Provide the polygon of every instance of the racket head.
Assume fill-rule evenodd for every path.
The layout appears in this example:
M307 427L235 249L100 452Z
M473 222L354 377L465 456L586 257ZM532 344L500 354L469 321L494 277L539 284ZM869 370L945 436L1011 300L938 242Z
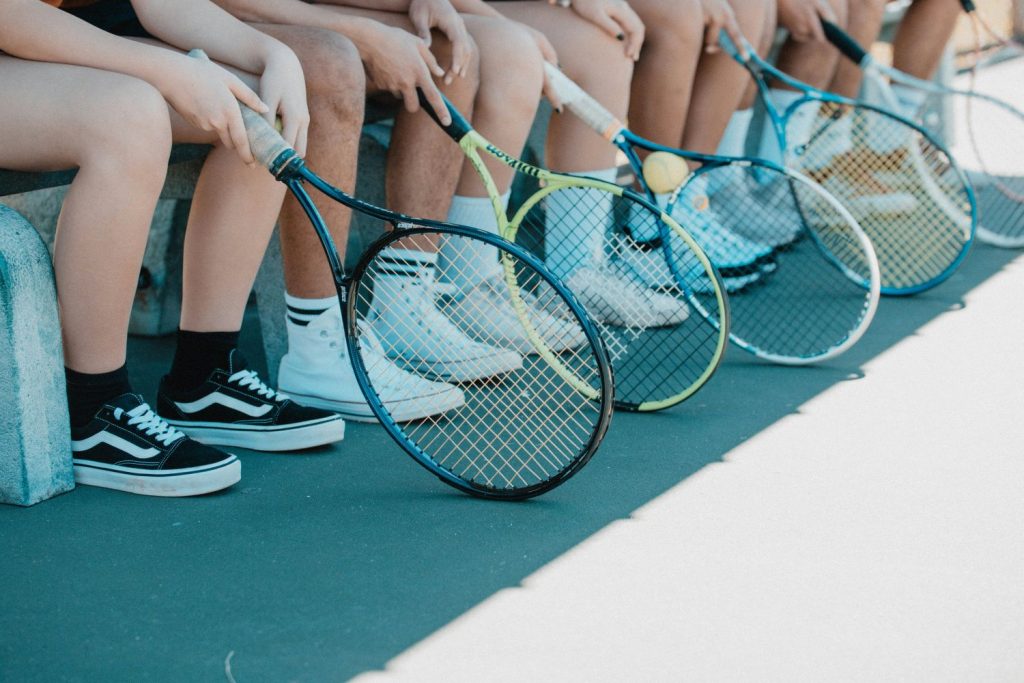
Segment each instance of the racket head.
M815 180L844 205L871 240L879 262L882 295L908 295L924 291L948 279L964 259L973 240L977 218L975 197L964 173L948 151L933 135L906 119L873 105L809 93L785 111L785 165Z
M729 324L728 304L720 275L692 237L669 216L642 197L611 182L539 169L520 163L516 171L530 186L510 203L504 236L536 254L574 293L599 331L614 369L617 409L648 412L665 409L687 400L708 382L721 362L727 344ZM678 237L679 274L670 271L658 248L670 234Z
M703 224L704 247L714 263L716 257L736 264L748 259L753 267L750 276L724 277L730 300L730 339L736 345L762 359L785 365L805 365L836 357L852 347L870 326L880 296L880 276L877 258L869 238L839 201L816 183L800 174L760 160L715 161L705 156L705 163L673 194L670 213L680 216L683 225ZM679 260L674 239L665 242L666 259L674 265ZM753 257L766 249L771 251L771 261L755 261Z
M385 234L365 251L344 287L339 289L349 354L358 381L373 412L387 430L411 457L450 486L480 498L522 500L550 491L577 473L593 457L607 430L614 401L611 368L597 332L572 294L528 252L485 232L456 226L414 226L402 223L401 229ZM463 262L456 274L438 264L438 273L421 272L413 286L430 288L426 298L454 326L475 341L520 360L517 366L494 375L493 356L474 356L480 378L476 381L441 383L436 350L426 353L415 349L436 342L430 329L421 327L418 339L378 306L396 269L395 249L429 252L439 245L451 256L463 249L473 257L488 249L497 260L477 270ZM422 386L428 381L448 395L448 409L426 418L406 422L400 413L403 402L419 392L402 384ZM510 326L482 329L479 322L497 320ZM440 355L452 353L452 347L444 347ZM471 280L453 283L460 276Z

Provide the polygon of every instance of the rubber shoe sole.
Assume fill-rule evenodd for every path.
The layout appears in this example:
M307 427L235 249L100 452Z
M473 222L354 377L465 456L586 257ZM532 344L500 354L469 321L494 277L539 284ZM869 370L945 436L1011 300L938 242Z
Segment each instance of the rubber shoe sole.
M420 397L386 403L385 407L395 422L399 423L415 421L442 414L465 405L464 394L460 391L456 390L426 397ZM344 402L282 389L299 403L305 406L329 410L339 414L346 420L363 423L377 423L378 419L365 401L355 402Z
M301 450L329 444L344 440L344 421L339 417L328 417L321 420L290 425L276 425L272 426L203 422L194 422L165 419L165 421L195 440L208 445L236 447L260 451L284 452Z
M130 468L106 463L84 460L75 460L73 468L76 484L107 488L136 494L165 497L183 497L207 494L230 487L241 479L241 462L233 455L223 461L206 466L174 470L146 472L137 467Z

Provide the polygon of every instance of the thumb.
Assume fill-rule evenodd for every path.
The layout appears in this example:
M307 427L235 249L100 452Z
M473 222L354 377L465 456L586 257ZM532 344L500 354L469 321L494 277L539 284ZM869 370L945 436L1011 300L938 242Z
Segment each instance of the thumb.
M260 98L257 94L234 75L230 75L228 83L228 88L237 100L259 113L264 114L268 113L270 109Z

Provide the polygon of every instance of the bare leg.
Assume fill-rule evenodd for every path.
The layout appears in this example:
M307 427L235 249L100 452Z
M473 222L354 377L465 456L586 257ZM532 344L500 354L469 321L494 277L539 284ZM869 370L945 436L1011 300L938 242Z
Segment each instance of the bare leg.
M801 43L790 37L783 46L776 63L780 70L815 87L824 88L832 81L839 59L839 52L826 42L811 40ZM839 25L845 27L847 19L847 9L846 0L829 0L837 19Z
M556 6L520 1L499 3L498 9L507 16L544 32L558 53L561 69L620 119L625 117L629 102L629 88L633 64L624 54L622 45L593 24L582 19L573 12ZM548 130L547 163L551 168L569 172L588 172L614 167L615 149L574 116L554 115Z
M139 80L122 75L74 66L37 63L0 56L0 68L6 96L0 99L0 116L9 132L0 148L0 167L34 171L80 167L66 198L58 223L54 262L64 341L65 365L78 372L98 374L124 366L128 321L150 222L164 179L171 138L166 105L157 90Z
M850 0L847 33L867 49L877 40L882 24L886 4L885 0ZM858 97L862 76L860 66L843 57L839 63L835 76L829 89L838 94L853 98Z
M900 24L893 42L893 67L917 77L927 79L932 77L955 27L961 8L957 0L914 0Z

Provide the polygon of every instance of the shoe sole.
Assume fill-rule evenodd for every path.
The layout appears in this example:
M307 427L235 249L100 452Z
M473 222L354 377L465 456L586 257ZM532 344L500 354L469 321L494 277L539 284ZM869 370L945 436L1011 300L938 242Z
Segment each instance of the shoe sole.
M336 418L326 418L316 421L284 426L275 426L245 425L226 423L194 422L166 419L165 421L194 439L207 445L237 447L260 451L282 452L301 450L329 444L344 440L344 422L340 416Z
M234 456L226 460L203 468L190 468L186 471L152 472L141 472L136 468L130 468L90 461L78 461L73 467L76 484L107 488L142 495L165 497L186 497L207 494L230 487L241 479L241 462Z
M454 382L471 382L483 380L502 375L522 369L522 359L517 355L516 363L506 362L499 362L500 358L486 359L458 362L431 362L420 360L410 360L400 357L391 358L399 367L407 371L415 373L433 381Z
M398 405L385 406L394 421L398 423L409 422L429 418L465 406L465 401L459 392L449 392L425 398L402 400ZM293 391L282 389L289 397L295 398L302 405L336 412L346 420L363 423L375 423L379 422L366 403L354 403L337 401Z

